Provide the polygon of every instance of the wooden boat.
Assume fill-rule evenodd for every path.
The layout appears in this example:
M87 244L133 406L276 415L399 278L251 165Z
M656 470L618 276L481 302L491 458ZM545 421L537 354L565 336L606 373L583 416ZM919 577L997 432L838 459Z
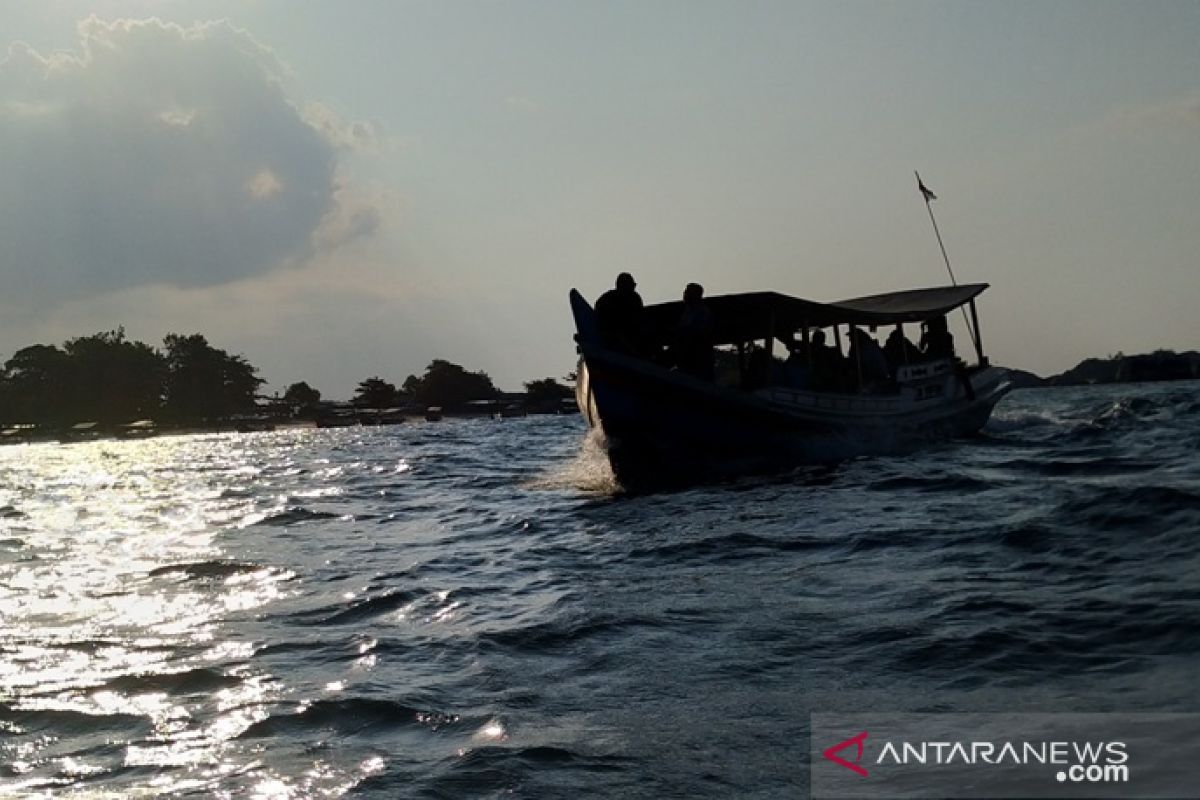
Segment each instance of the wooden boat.
M988 287L985 283L901 291L824 304L772 292L724 295L704 299L713 319L711 340L721 360L735 363L733 378L712 380L688 374L672 365L668 346L679 325L684 303L670 302L645 307L639 351L605 339L592 306L574 289L570 295L580 359L576 389L578 406L591 427L600 429L616 478L628 489L642 489L676 481L836 461L862 455L904 452L933 441L973 434L982 427L1009 386L1004 370L990 365L983 351L974 299ZM841 354L842 331L857 341L862 337L855 329L896 328L902 337L905 325L928 323L964 306L970 309L974 364L953 357L929 358L917 352L889 366L886 380L866 381L861 347L853 360ZM841 374L790 379L786 364L807 358L811 369L817 331L832 332ZM791 344L796 354L785 363L774 357L777 341Z

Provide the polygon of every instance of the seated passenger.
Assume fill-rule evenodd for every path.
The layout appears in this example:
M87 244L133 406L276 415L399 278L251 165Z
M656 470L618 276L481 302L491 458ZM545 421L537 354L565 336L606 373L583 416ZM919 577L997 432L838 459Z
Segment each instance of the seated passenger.
M824 330L818 329L812 332L810 340L810 347L812 362L812 382L815 389L827 391L834 391L841 388L841 377L844 370L844 361L840 352L834 347L826 345L826 336Z
M850 336L851 344L849 359L851 366L861 378L859 388L865 392L879 391L889 379L887 360L882 349L870 334L863 329L852 327Z
M925 360L934 360L948 358L953 358L955 354L952 334L948 330L946 317L942 315L930 319L926 323L920 343L920 349Z
M883 348L890 368L890 373L894 376L897 368L909 364L920 362L923 358L920 350L903 335L902 326L897 325L888 337Z
M812 368L810 362L810 346L806 346L802 341L797 341L794 336L786 344L789 354L783 366L783 379L780 384L795 388L806 389L811 387L812 381Z
M765 349L757 346L752 346L746 359L746 366L742 376L742 388L747 391L752 391L766 387L772 378L772 366L770 357Z

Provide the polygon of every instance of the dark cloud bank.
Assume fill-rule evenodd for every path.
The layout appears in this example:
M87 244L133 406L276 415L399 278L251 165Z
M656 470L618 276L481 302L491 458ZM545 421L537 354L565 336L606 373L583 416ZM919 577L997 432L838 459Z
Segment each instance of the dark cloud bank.
M6 279L8 296L37 301L69 299L151 283L190 287L214 285L261 273L302 259L325 238L320 231L344 229L357 236L370 230L376 219L360 209L347 229L335 174L339 149L348 146L327 114L306 114L284 94L282 66L267 49L226 23L208 23L186 28L154 20L105 23L93 18L80 24L82 42L78 52L45 56L14 43L0 69L0 272Z

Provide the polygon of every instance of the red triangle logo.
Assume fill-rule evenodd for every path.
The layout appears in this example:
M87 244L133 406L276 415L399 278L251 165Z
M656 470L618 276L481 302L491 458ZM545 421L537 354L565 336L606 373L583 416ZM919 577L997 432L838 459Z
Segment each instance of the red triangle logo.
M860 775L866 777L869 773L862 767L857 763L862 760L864 753L864 741L869 736L866 730L857 735L841 742L823 751L823 757L851 770ZM853 762L848 761L836 754L852 745L857 747L857 752Z

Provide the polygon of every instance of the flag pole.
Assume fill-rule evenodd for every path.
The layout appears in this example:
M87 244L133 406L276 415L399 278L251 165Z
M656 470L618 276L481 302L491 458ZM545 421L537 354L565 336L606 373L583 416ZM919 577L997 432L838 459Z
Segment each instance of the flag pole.
M936 195L923 184L918 172L914 171L918 184L918 188L924 199L940 250L953 285L957 287L957 281L952 269L950 261L938 226L932 210L931 201L937 199ZM976 345L976 335L971 325L965 309L960 306L966 327L974 345Z

